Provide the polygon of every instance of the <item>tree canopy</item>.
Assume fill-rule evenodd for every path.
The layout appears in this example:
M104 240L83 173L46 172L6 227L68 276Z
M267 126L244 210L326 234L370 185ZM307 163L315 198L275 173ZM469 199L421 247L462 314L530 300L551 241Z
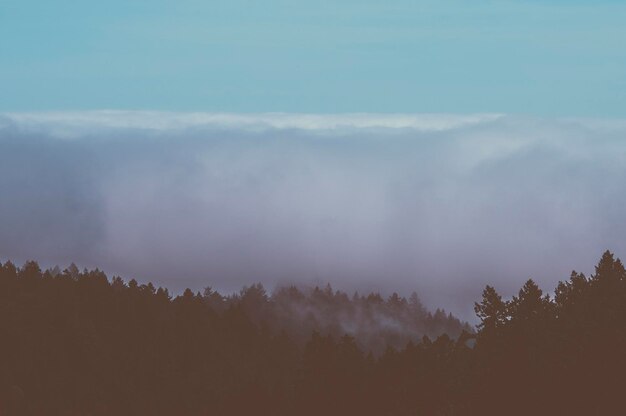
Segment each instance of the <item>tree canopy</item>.
M0 415L135 415L139 414L222 415L322 415L617 414L623 412L621 394L626 382L626 272L620 260L607 250L590 277L573 271L569 279L558 284L553 296L544 293L533 280L528 280L516 295L506 300L490 285L474 308L480 321L475 330L444 311L427 312L416 293L407 299L393 293L387 300L377 293L349 296L328 286L321 288L282 287L269 294L260 283L242 289L238 294L224 296L207 286L202 294L186 290L182 295L173 297L167 289L107 276L100 270L79 270L75 265L43 271L33 260L18 268L9 261L0 264Z

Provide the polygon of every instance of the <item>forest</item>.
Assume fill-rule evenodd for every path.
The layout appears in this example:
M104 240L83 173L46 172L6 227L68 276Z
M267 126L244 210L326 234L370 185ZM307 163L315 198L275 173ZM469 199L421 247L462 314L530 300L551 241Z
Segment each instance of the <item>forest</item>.
M173 296L164 288L108 276L100 270L79 270L74 264L62 271L57 268L43 271L34 260L18 267L8 260L0 265L0 415L482 415L509 414L610 415L623 413L626 377L626 271L620 260L607 250L589 277L575 271L550 294L543 292L533 280L528 280L514 297L503 297L488 285L474 307L480 323L474 328L440 309L432 313L425 309L416 293L407 299L396 294L385 299L378 293L348 295L330 288L280 287L269 294L260 283L244 288L238 293L225 296L207 287L202 294L186 290L181 296Z

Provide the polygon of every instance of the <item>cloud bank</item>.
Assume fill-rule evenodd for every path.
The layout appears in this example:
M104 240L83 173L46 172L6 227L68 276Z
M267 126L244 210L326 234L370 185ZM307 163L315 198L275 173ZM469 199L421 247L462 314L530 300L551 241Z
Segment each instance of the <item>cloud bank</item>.
M534 277L548 291L574 268L589 273L602 251L608 248L623 256L626 250L626 122L618 120L546 119L490 114L464 115L373 115L223 114L101 111L96 112L8 113L0 116L0 258L22 260L33 258L51 265L73 262L144 281L151 280L177 291L187 286L197 289L209 285L228 292L258 280L270 286L287 282L310 284L330 282L339 288L407 292L417 289L428 306L442 306L469 319L473 301L479 297L483 284L492 283L504 294L513 294L527 277Z

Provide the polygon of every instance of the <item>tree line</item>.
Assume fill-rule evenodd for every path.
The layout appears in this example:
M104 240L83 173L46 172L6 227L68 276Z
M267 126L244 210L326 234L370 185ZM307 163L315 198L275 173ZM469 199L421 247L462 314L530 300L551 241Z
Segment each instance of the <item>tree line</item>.
M0 415L251 415L334 415L619 414L623 407L622 392L626 385L626 272L620 260L607 250L590 277L575 272L549 296L530 279L512 299L505 299L488 285L474 308L481 323L474 329L441 310L433 314L425 310L416 294L407 300L395 294L385 300L378 294L349 296L330 287L307 289L285 287L268 294L260 283L243 289L238 294L224 296L207 287L203 294L189 290L173 298L166 289L107 276L99 270L55 269L42 271L35 261L17 267L9 261L0 265Z
M243 287L239 293L224 296L208 287L203 292L202 297L215 312L222 313L233 306L239 306L256 326L266 327L274 333L285 331L297 346L302 347L311 339L311 335L315 332L337 338L347 334L355 338L355 342L361 350L379 355L388 347L403 348L408 342L420 339L425 335L435 338L444 333L456 338L464 330L471 332L471 327L443 309L437 308L433 314L425 308L415 291L407 299L394 293L386 299L376 292L360 295L357 291L351 296L339 290L334 291L329 283L323 289L317 286L313 288L290 286L279 287L269 295L261 283ZM188 291L187 296L193 295Z

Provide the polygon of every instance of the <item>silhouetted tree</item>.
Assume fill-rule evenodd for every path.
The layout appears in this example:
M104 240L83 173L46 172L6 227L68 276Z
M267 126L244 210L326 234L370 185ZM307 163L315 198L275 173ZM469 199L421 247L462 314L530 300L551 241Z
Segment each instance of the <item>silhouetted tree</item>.
M481 303L475 303L474 310L481 322L479 323L478 327L481 332L481 336L493 336L496 330L504 326L507 320L507 305L493 287L487 285L483 292Z

